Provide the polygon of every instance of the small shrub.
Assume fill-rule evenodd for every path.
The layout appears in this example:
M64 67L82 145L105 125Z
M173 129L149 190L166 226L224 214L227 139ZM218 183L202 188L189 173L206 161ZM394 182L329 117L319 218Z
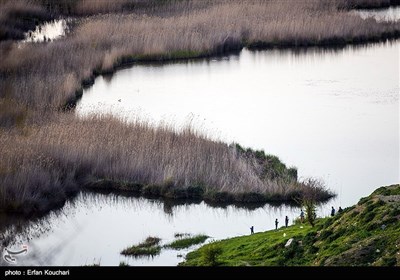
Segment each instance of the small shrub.
M218 256L219 256L223 253L222 248L217 245L212 243L208 245L203 248L202 255L203 263L208 266L216 266L218 263Z

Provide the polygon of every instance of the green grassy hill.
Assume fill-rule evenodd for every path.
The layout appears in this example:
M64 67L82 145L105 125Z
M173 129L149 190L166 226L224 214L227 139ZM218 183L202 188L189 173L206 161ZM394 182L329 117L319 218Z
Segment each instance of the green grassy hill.
M376 189L370 196L361 199L357 205L347 208L341 213L333 217L318 219L315 227L305 224L297 224L290 227L256 234L228 239L208 244L195 251L188 254L185 262L179 265L194 266L214 265L227 266L352 266L400 266L400 185L393 185ZM284 246L290 238L294 239L288 247Z

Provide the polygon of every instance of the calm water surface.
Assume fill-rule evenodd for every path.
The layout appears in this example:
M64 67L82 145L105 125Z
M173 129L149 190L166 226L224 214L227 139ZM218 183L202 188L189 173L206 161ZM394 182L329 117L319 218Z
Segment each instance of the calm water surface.
M119 71L112 77L98 77L94 86L84 92L83 97L77 106L76 113L81 116L96 112L107 112L129 118L146 118L155 123L168 122L182 127L192 118L192 124L227 142L235 142L279 156L286 164L297 166L301 177L313 176L321 178L339 195L335 205L350 206L380 186L399 182L399 42L370 45L362 47L349 47L339 50L329 50L313 49L305 51L280 50L256 51L243 50L239 55L210 60L204 60L164 65L140 65Z
M337 199L318 209L318 216L328 216L330 206L350 206L379 186L399 182L399 43L386 43L358 48L348 47L342 50L274 51L252 52L244 49L239 55L210 60L203 60L163 65L140 65L117 72L113 77L99 77L93 87L86 90L75 112L82 117L93 112L109 112L129 118L137 117L150 119L156 124L163 120L182 127L190 117L192 124L229 142L234 141L278 155L287 163L299 167L299 176L313 176L322 178L339 195ZM62 208L38 220L20 223L2 231L1 239L12 237L11 249L19 249L22 244L28 245L29 254L17 257L18 265L80 265L98 263L102 265L117 265L122 261L134 265L177 265L185 254L196 247L180 251L164 249L160 255L153 258L131 258L120 255L122 249L142 241L149 235L162 237L162 245L172 241L175 233L208 234L211 240L250 234L250 226L254 226L256 232L273 229L275 217L283 226L285 216L289 215L290 223L300 214L298 208L265 206L250 210L236 207L214 208L204 203L175 205L168 202L110 194L81 193Z
M266 206L251 210L229 206L222 208L214 208L203 203L176 205L158 200L130 197L112 194L81 193L76 199L69 201L60 211L56 211L37 221L22 223L20 227L15 226L2 236L15 236L16 240L10 248L19 249L22 244L27 244L29 251L27 255L17 257L18 265L81 265L99 263L103 265L118 265L122 261L134 265L155 265L159 266L176 265L184 259L180 256L197 247L184 250L163 249L160 255L153 258L133 258L120 255L120 250L143 241L148 236L157 236L162 238L162 244L166 244L174 240L174 233L208 234L211 240L250 234L250 226L254 226L255 232L273 229L275 218L280 218L282 226L284 222L284 216L288 215L291 221L299 214L297 209L283 206L279 207Z

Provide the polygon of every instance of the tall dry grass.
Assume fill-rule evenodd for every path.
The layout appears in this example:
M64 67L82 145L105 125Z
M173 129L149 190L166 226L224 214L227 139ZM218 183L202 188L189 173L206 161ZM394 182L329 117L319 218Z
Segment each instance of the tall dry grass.
M379 23L372 19L364 20L352 13L338 9L336 3L322 0L276 1L223 1L204 1L201 6L195 5L198 1L178 1L173 8L166 9L165 15L157 15L137 13L127 14L112 14L90 17L80 22L72 34L61 40L50 43L28 44L21 45L6 43L0 44L2 59L0 63L0 87L1 91L0 98L6 93L18 102L28 106L42 109L46 107L55 108L64 104L69 99L74 97L75 91L80 88L82 81L91 79L94 72L109 71L124 58L132 60L155 58L173 58L216 54L245 46L275 46L290 45L297 46L338 44L380 39L400 35L400 23Z
M92 119L78 119L70 114L58 114L59 108L74 98L84 82L89 84L95 74L113 70L115 66L125 61L182 58L217 54L244 47L301 46L355 43L400 36L400 23L379 23L372 19L364 20L345 9L358 5L385 5L386 0L358 0L344 1L312 0L288 1L284 0L246 1L242 0L168 1L123 0L112 2L32 0L15 2L1 0L0 19L14 17L19 18L18 13L4 11L23 10L19 3L28 3L22 15L38 9L57 14L84 14L111 13L81 18L68 36L55 42L21 44L8 41L0 42L0 210L14 210L30 212L47 210L63 202L69 193L74 193L82 185L133 188L141 193L177 196L189 196L189 190L211 200L224 200L251 201L276 197L286 199L302 192L307 185L264 178L262 168L256 157L238 152L234 147L205 138L190 130L178 132L166 127L153 128L139 122L129 124L107 117L96 117ZM330 196L326 191L321 190L321 197Z
M269 167L259 164L256 157L250 154L246 156L234 147L205 137L189 127L179 130L163 126L155 128L139 120L129 123L106 116L76 119L70 114L58 115L58 120L42 126L28 126L18 132L0 132L0 209L19 211L43 211L66 198L68 194L77 190L78 186L99 186L98 182L109 182L109 187L126 189L130 184L137 189L131 189L139 193L175 197L192 197L205 198L213 201L224 200L241 202L245 201L290 200L304 192L304 186L298 185L295 178L261 178L262 169ZM329 197L330 193L321 189L319 193L323 199Z

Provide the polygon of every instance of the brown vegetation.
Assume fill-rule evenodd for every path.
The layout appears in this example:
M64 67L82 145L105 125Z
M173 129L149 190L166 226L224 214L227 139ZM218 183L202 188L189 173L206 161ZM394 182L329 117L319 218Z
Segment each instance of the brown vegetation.
M45 125L24 128L20 133L0 133L1 172L0 177L0 209L6 209L10 211L42 211L54 202L61 202L72 192L77 191L77 185L93 188L111 188L128 190L143 194L179 198L203 198L213 201L241 201L256 202L272 200L290 200L302 193L305 187L296 183L296 177L282 176L267 176L261 178L262 169L274 169L273 165L258 165L257 158L248 153L246 157L235 147L205 138L191 128L187 128L177 131L169 127L153 128L142 122L126 123L106 116L83 119L76 119L69 114L63 114L55 121ZM321 199L329 198L331 194L320 188Z
M98 187L134 188L141 193L178 197L189 197L202 191L202 198L213 200L251 201L272 199L275 194L280 199L291 199L302 188L293 182L283 182L264 175L270 173L257 170L269 165L267 159L260 161L253 155L246 155L227 145L201 136L189 129L178 132L165 127L154 128L139 122L128 124L122 121L100 116L84 120L58 111L66 104L74 102L81 91L82 85L90 85L97 74L112 71L119 65L128 62L208 56L248 47L303 46L355 43L380 40L400 36L400 23L379 23L372 19L363 20L355 14L347 11L341 0L253 1L234 0L194 1L168 1L122 0L110 2L102 1L53 1L47 0L13 1L1 0L0 5L0 30L9 30L5 38L18 38L26 26L17 27L23 18L39 21L57 15L84 15L110 12L112 13L81 18L68 36L55 42L21 44L11 41L0 41L0 153L0 210L44 211L63 201L68 194L76 191L79 185ZM351 0L354 5L379 3L384 6L387 0ZM322 196L330 196L325 192L321 191Z
M137 13L125 14L111 14L91 17L81 22L67 38L52 43L28 44L19 47L15 44L6 43L0 44L2 60L0 64L0 74L2 78L0 85L1 92L16 100L32 107L58 107L75 98L75 92L80 88L82 81L91 82L94 73L112 71L115 66L125 61L133 61L151 59L165 59L211 55L245 47L298 46L340 44L381 39L400 35L400 23L377 23L374 19L364 20L352 13L338 10L336 5L322 0L286 1L239 1L215 1L206 7L197 7L192 9L192 1L178 2L179 12L165 12L164 16Z

